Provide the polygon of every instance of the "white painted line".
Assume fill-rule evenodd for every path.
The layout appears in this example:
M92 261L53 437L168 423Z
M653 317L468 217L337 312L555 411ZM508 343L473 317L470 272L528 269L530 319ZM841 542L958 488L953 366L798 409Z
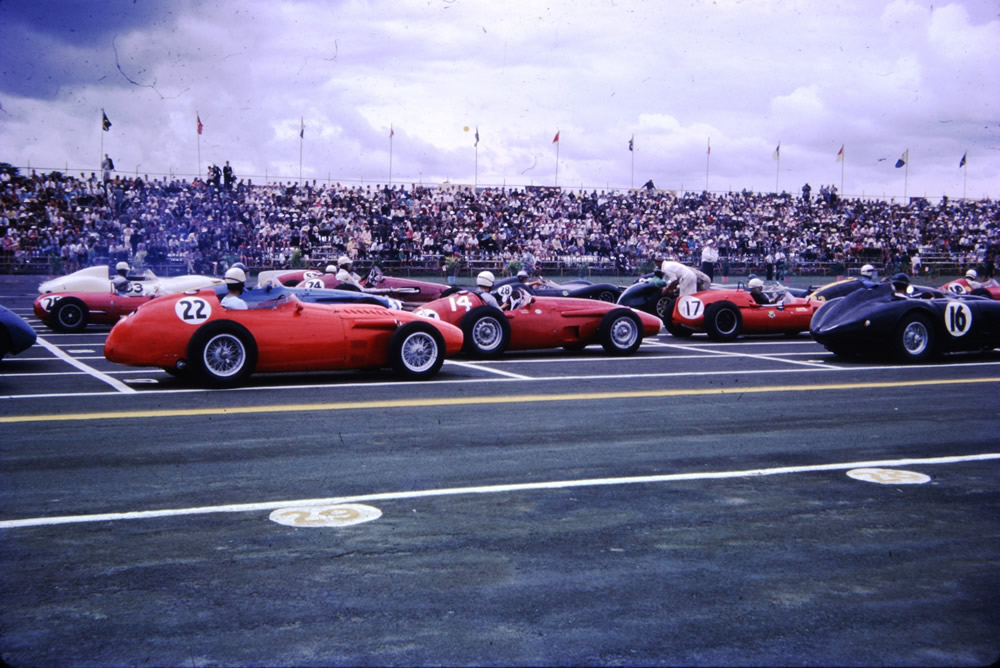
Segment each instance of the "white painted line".
M41 337L36 338L36 344L42 346L54 355L69 364L95 378L104 382L123 393L133 393L137 391L127 386L119 381L90 367L75 359Z
M710 352L720 356L735 357L744 357L752 359L766 360L783 362L828 370L833 369L828 365L820 363L804 362L793 360L788 360L781 357L781 353L765 354L758 354L756 355L725 350L711 350ZM692 350L689 346L677 345L670 345L670 347L690 352Z
M710 376L747 377L781 374L800 374L818 371L813 365L802 368L673 372L575 375L527 377L507 374L514 377L487 378L433 379L430 385L480 384L526 382L534 383L620 379L638 380L646 379L706 377ZM375 382L328 382L307 384L250 386L224 389L208 389L195 387L149 390L141 391L141 395L232 392L252 392L297 391L315 389L341 389L404 386L413 387L413 381L386 380ZM891 370L916 373L933 368L949 369L1000 366L1000 362L867 366L836 366L826 363L820 368L826 370L862 372ZM61 392L55 393L12 395L0 395L0 399L42 399L99 396L115 396L116 392ZM135 371L115 371L114 374L155 372L155 369L146 368Z
M291 507L307 507L424 498L477 494L496 494L527 491L639 484L650 484L682 481L748 478L774 475L870 468L896 467L919 465L926 466L1000 459L1000 453L986 453L976 455L924 458L911 458L825 464L731 471L667 474L658 475L554 481L378 493L362 495L208 506L184 508L65 516L30 518L0 521L0 529L109 521L131 520L222 513L238 513L268 511Z
M444 364L477 370L492 373L510 378L521 380L531 380L531 377L495 369L487 369L477 363L472 363L446 359Z

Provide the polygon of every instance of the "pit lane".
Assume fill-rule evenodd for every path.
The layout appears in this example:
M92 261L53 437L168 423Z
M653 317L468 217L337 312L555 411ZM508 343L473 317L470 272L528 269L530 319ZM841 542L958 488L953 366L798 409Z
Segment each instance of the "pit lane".
M998 354L954 357L923 367L839 362L806 337L744 340L724 345L660 335L629 359L607 358L598 351L512 354L492 363L455 360L428 383L401 383L382 372L256 376L241 390L209 391L184 386L163 372L109 365L100 353L107 330L62 336L40 329L40 336L80 367L42 347L3 361L1 417L26 420L2 423L2 520L75 516L88 521L4 528L4 655L9 663L333 663L604 663L887 663L922 665L985 663L996 657L1000 466L991 459L1000 425ZM285 528L267 519L276 505L364 500L382 513L375 521L340 529ZM926 485L875 485L847 478L848 467L874 463L917 471L932 478Z

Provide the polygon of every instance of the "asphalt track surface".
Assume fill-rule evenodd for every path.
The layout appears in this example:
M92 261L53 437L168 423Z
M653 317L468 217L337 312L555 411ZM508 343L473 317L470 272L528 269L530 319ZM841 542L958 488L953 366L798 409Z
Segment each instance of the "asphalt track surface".
M189 388L161 371L112 365L101 354L108 327L56 335L29 316L37 278L0 278L0 302L29 319L39 332L40 344L0 363L0 565L0 659L14 666L411 665L985 665L1000 659L1000 353L950 357L926 366L841 362L804 335L715 344L699 336L683 340L661 333L628 359L606 358L599 349L511 354L493 363L450 359L432 382L399 383L387 371L255 376L245 388L220 392Z

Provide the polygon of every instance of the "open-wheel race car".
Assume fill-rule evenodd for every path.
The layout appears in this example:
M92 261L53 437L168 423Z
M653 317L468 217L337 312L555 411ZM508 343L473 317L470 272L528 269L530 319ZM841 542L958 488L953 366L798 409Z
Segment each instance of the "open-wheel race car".
M941 290L954 294L960 295L967 294L983 296L996 300L1000 300L1000 283L995 279L991 279L982 282L976 281L974 285L967 276L947 282L941 286Z
M481 358L497 357L507 350L525 350L561 347L571 350L579 350L591 344L600 344L607 353L614 355L628 355L638 349L644 337L657 335L662 325L659 319L648 314L603 301L565 297L538 297L517 285L502 285L493 293L501 308L489 305L476 293L464 290L424 305L416 313L460 326L465 338L464 353Z
M543 278L528 279L523 276L515 276L496 281L494 289L507 285L522 287L535 296L558 297L569 297L585 299L591 299L613 303L617 302L622 292L622 287L609 283L593 283L582 279L559 283Z
M881 283L872 287L855 291L839 299L826 302L814 315L810 328L812 337L836 355L843 357L866 356L870 357L887 356L905 362L921 362L941 353L986 350L1000 347L1000 302L981 296L951 294L934 289L916 288L900 291L890 283Z
M245 310L229 310L221 306L219 296L211 289L159 298L148 303L115 325L105 342L104 356L110 361L126 365L159 367L171 374L216 388L241 384L251 373L321 371L391 367L398 376L413 380L429 379L438 373L446 355L458 353L462 346L462 330L445 322L429 320L411 313L369 304L309 304L284 291Z
M794 335L808 330L813 314L822 303L808 298L791 296L787 293L766 293L768 303L759 303L748 290L741 287L734 289L709 290L679 297L674 304L671 333L683 337L702 331L715 341L730 341L747 334L777 334Z
M405 307L412 309L456 291L454 286L413 279L385 276L378 267L374 265L362 282L362 291L366 294L382 295L401 301ZM259 274L257 280L259 285L278 283L290 287L351 290L358 291L356 286L338 281L334 273L308 270L294 270L292 271L266 271Z
M178 293L211 285L224 283L222 279L205 275L185 275L173 277L160 277L147 269L140 275L126 275L127 282L121 291L130 296L143 296L147 297ZM67 275L42 282L37 290L42 294L61 292L90 292L105 293L114 287L107 266L95 266L82 269Z

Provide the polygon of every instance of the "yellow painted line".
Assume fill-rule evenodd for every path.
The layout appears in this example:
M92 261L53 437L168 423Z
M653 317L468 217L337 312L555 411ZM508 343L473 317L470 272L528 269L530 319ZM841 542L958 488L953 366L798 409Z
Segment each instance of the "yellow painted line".
M1000 377L984 378L818 384L694 389L666 389L585 393L533 394L469 397L422 398L389 400L316 403L308 404L279 404L264 406L221 407L29 415L1 416L0 423L12 423L133 419L165 417L186 417L299 412L311 412L452 406L577 401L596 401L612 399L626 399L756 394L769 393L856 390L937 386L972 384L1000 383Z

